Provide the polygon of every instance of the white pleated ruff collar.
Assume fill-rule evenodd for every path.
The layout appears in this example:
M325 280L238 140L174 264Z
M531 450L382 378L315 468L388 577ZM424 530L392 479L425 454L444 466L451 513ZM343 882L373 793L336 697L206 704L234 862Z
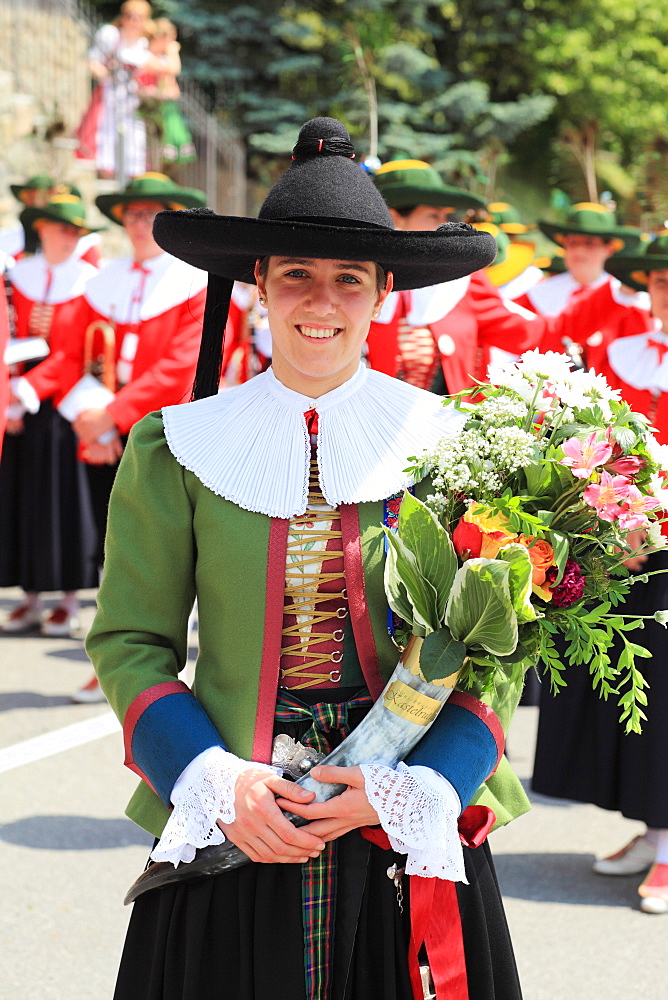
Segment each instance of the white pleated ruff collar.
M270 370L241 385L200 401L165 407L162 412L167 445L179 464L194 474L209 490L249 511L287 519L303 513L307 508L311 446L304 413L315 407L319 425L317 456L321 491L330 506L382 500L413 484L405 472L409 458L433 449L442 436L458 433L466 418L435 395L360 365L356 374L345 383L316 400L285 387Z

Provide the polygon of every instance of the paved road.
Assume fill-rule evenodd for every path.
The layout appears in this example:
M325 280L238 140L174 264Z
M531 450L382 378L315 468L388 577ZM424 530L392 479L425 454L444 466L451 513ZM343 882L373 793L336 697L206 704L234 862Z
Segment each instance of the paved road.
M125 890L144 866L150 839L123 817L123 807L136 781L122 765L122 743L106 705L78 706L69 702L69 694L89 677L89 670L81 640L44 639L33 633L25 637L0 637L0 869L0 1000L110 1000L128 914L121 901ZM637 909L636 878L608 879L590 873L594 854L616 849L641 826L592 807L535 797L533 812L492 837L526 1000L668 1000L668 917L646 915ZM509 751L520 777L529 779L537 710L520 707L509 741ZM17 593L0 590L0 614L12 605ZM93 615L93 593L88 594L82 617L84 630Z

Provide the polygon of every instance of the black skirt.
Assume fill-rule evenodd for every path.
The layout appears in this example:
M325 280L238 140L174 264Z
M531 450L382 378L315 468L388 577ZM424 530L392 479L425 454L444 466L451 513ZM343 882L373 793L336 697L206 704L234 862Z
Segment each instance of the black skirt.
M299 865L250 864L222 875L153 890L135 901L113 1000L272 1000L305 1000L301 906L301 874ZM341 853L331 1000L413 1000L407 965L410 902L407 888L403 915L398 908L395 886L386 873L395 855L365 842L356 831L343 838ZM521 991L503 906L488 844L474 850L463 848L469 885L457 884L470 1000L521 1000Z
M301 864L250 864L223 874L153 890L135 901L113 1000L280 1000L305 1000ZM395 861L402 868L405 859L366 840L356 830L337 840L336 906L329 995L317 1000L413 1000L407 959L410 936L410 879L403 879L403 913L398 903L396 887L386 872ZM457 884L470 1000L521 1000L521 991L503 905L488 844L473 850L463 849L469 885ZM319 700L347 701L360 691L330 688L326 691L299 691L300 698L309 705ZM309 723L280 721L274 730L302 740ZM349 708L351 729L358 725L368 709ZM326 735L331 749L341 741L342 734L333 730Z
M644 629L628 633L629 638L652 651L652 659L636 659L636 664L648 682L646 716L642 734L625 734L623 725L619 723L620 708L614 695L604 701L593 691L587 665L566 667L567 687L554 697L550 692L547 678L542 685L539 722L532 787L541 794L595 804L605 809L619 811L629 819L644 821L650 827L668 829L668 724L668 635L664 627L654 622L646 622ZM652 614L656 609L668 609L668 574L650 577L647 584L634 584L622 613ZM654 570L668 567L668 553L657 553L648 560L644 570ZM621 647L616 645L614 655L618 655Z
M83 466L76 458L77 447L76 438L70 426L47 400L43 402L37 414L24 416L24 432L15 436L6 434L0 466L0 587L18 586L27 591L72 591L98 585L94 557L96 538L87 482Z

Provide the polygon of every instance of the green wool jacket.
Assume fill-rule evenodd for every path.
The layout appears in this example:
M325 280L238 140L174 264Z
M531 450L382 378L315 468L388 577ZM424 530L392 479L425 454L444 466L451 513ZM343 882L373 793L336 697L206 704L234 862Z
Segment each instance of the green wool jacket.
M153 697L173 690L187 659L187 622L196 597L198 602L199 649L192 691L227 748L244 759L269 761L280 654L288 521L248 511L217 495L177 462L165 442L161 413L150 414L134 426L112 491L106 547L105 572L98 599L99 608L86 645L110 704L125 728L127 765L144 775L133 759L132 734ZM396 664L397 651L387 632L387 604L384 592L383 501L341 506L344 555L350 603L350 623L344 642L344 659L360 666L372 696L377 697ZM504 756L497 770L477 792L472 802L490 806L501 826L530 807L520 784ZM155 836L160 836L170 809L144 779L128 804L127 815ZM515 688L486 699L506 730L520 693ZM151 752L169 757L174 743L184 738L177 721Z

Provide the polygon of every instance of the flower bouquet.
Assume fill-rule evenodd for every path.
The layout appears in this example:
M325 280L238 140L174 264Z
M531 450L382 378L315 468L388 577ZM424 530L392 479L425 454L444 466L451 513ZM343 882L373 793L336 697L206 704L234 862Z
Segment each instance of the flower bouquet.
M395 531L386 530L389 547L385 578L388 600L398 619L395 636L404 645L414 636L424 637L419 663L426 680L442 675L441 660L462 643L467 651L458 683L480 695L517 682L528 667L542 661L555 689L563 685L564 663L554 639L562 635L565 660L586 665L601 696L617 695L626 731L640 732L646 685L635 659L651 655L629 636L649 618L666 624L668 612L630 616L623 613L623 600L633 583L648 576L631 576L623 562L638 552L648 553L664 547L659 512L668 508L668 491L663 489L662 471L668 464L668 447L658 445L646 418L630 409L600 375L572 369L564 354L525 353L519 361L490 370L490 385L481 385L475 402L460 394L453 403L467 418L459 437L443 439L433 452L411 460L414 480L431 475L431 492L424 503L409 494L404 495ZM612 663L610 651L616 636L622 640L622 652ZM637 546L629 544L630 532L641 536Z

